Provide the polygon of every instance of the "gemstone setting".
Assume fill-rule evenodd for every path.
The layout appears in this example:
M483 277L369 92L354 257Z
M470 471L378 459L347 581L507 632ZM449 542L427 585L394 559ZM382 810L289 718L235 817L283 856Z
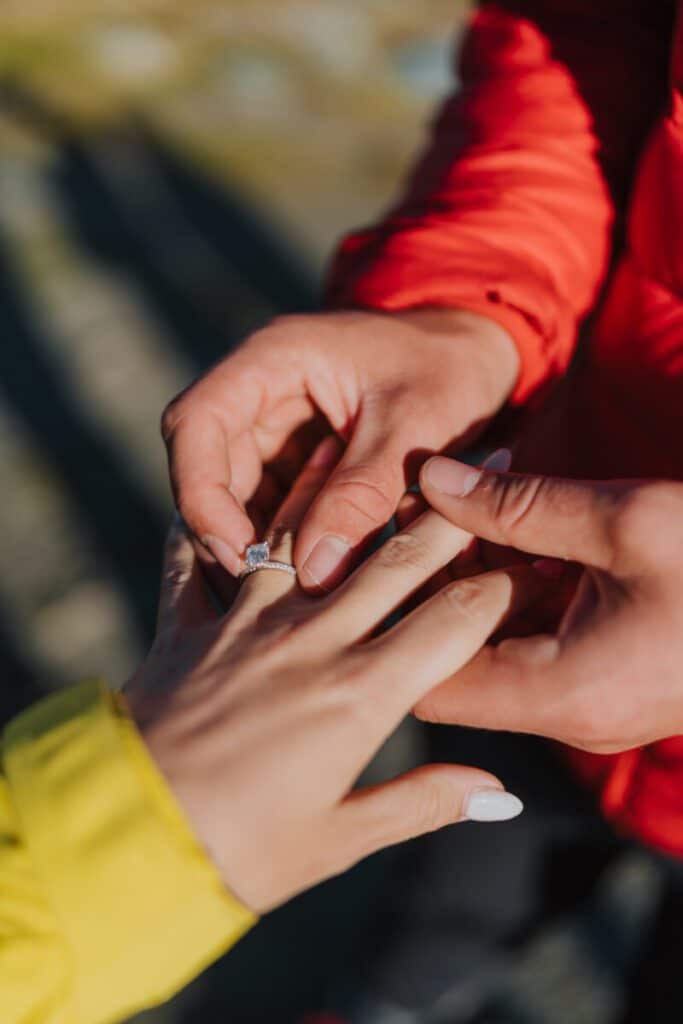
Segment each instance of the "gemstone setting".
M248 567L255 567L269 561L270 559L270 551L268 542L264 542L251 545L247 547L245 555L245 562Z

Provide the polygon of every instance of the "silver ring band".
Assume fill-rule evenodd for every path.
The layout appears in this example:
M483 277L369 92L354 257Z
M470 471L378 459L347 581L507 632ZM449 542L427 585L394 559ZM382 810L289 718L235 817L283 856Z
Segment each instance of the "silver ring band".
M262 570L277 570L285 572L296 577L296 569L291 565L283 562L272 560L266 560L257 565L247 566L240 574L240 580Z
M247 548L245 558L245 567L240 574L240 581L254 573L263 570L274 570L281 571L296 577L296 570L294 566L285 562L270 558L270 546L268 542L251 545Z

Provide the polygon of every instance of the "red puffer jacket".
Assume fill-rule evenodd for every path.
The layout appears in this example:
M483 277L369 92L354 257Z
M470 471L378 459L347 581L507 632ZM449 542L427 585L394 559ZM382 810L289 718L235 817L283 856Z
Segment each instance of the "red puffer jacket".
M518 466L594 478L621 476L683 478L683 22L673 1L512 0L480 6L472 20L461 59L461 90L442 109L431 144L400 204L379 225L345 240L333 267L330 288L331 303L394 310L423 306L462 307L487 315L507 328L519 348L522 369L511 402L534 407L568 368L583 317L593 312L588 345L574 380L563 440L545 465ZM579 772L600 790L604 812L621 827L671 854L683 856L683 736L608 758L570 752Z

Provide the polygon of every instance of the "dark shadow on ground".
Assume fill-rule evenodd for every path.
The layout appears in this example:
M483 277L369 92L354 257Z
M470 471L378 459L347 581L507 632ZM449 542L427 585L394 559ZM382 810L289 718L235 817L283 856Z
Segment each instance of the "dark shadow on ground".
M84 139L49 103L8 80L0 84L0 104L24 123L43 133L60 151L51 176L75 238L98 260L116 268L146 303L165 336L199 371L207 367L274 314L314 309L318 301L316 284L302 263L265 220L234 191L198 171L161 140L141 119L132 117Z
M344 875L323 884L270 914L231 951L230 955L211 969L198 983L199 999L194 1004L190 990L188 1007L181 1015L181 1024L226 1024L295 1024L305 1012L322 1008L333 978L356 975L359 938L372 918L387 867L394 855L390 850L371 858Z
M286 245L236 196L188 166L140 122L129 121L87 139L80 136L56 108L10 81L0 82L0 108L49 140L58 152L49 172L66 220L76 239L94 260L117 268L159 323L163 338L199 371L215 361L273 313L314 308L316 289ZM154 622L160 549L165 525L164 510L152 507L129 473L124 452L118 451L79 410L77 397L47 353L43 325L33 313L31 297L12 262L12 253L0 238L0 298L3 310L3 342L0 348L0 384L12 409L21 417L43 455L56 468L102 556L122 586L144 639L148 639Z
M124 453L118 450L81 411L70 381L64 377L58 365L47 354L51 347L44 337L45 326L38 320L23 281L15 268L6 242L0 238L0 308L2 312L2 343L0 347L0 392L7 405L22 423L37 448L58 474L77 511L87 535L94 540L104 565L112 571L126 596L144 640L150 637L155 618L158 586L159 551L166 523L166 515L145 496L131 474Z
M42 696L43 692L40 686L40 666L32 660L29 654L21 650L4 609L0 609L0 729L16 715Z

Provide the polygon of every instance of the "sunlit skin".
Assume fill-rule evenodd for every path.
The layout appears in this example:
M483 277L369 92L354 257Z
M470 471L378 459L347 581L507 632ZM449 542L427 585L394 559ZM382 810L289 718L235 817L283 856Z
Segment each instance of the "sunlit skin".
M452 523L497 544L582 565L583 571L576 593L555 633L507 639L497 647L488 646L459 673L417 704L417 715L429 720L535 733L596 753L617 752L683 733L683 484L660 481L587 482L474 470L460 463L436 458L427 463L421 474L421 489L428 502ZM562 564L555 563L555 575L562 575Z
M427 454L462 447L500 410L514 384L518 365L516 348L507 333L494 322L468 312L431 310L389 315L357 310L280 318L258 332L169 405L162 422L177 505L194 536L204 544L199 553L206 559L210 554L229 572L237 574L245 547L261 530L296 477L321 432L333 431L348 444L343 458L321 490L298 531L294 554L302 585L309 590L329 589L350 569L365 541L389 520ZM326 552L310 558L320 539L331 538Z
M272 908L299 891L346 868L374 850L466 818L501 820L519 813L522 804L486 771L449 764L423 766L387 783L357 790L353 785L386 738L424 695L463 666L507 616L541 594L548 583L532 568L517 566L450 583L388 631L376 633L385 618L470 543L470 536L429 510L375 553L332 594L325 597L306 595L289 573L264 569L246 578L230 611L221 616L209 599L194 548L184 529L176 527L168 541L157 635L148 658L126 689L128 702L147 745L229 888L256 912ZM340 446L328 437L309 464L271 526L273 558L290 561L293 535L335 464Z

